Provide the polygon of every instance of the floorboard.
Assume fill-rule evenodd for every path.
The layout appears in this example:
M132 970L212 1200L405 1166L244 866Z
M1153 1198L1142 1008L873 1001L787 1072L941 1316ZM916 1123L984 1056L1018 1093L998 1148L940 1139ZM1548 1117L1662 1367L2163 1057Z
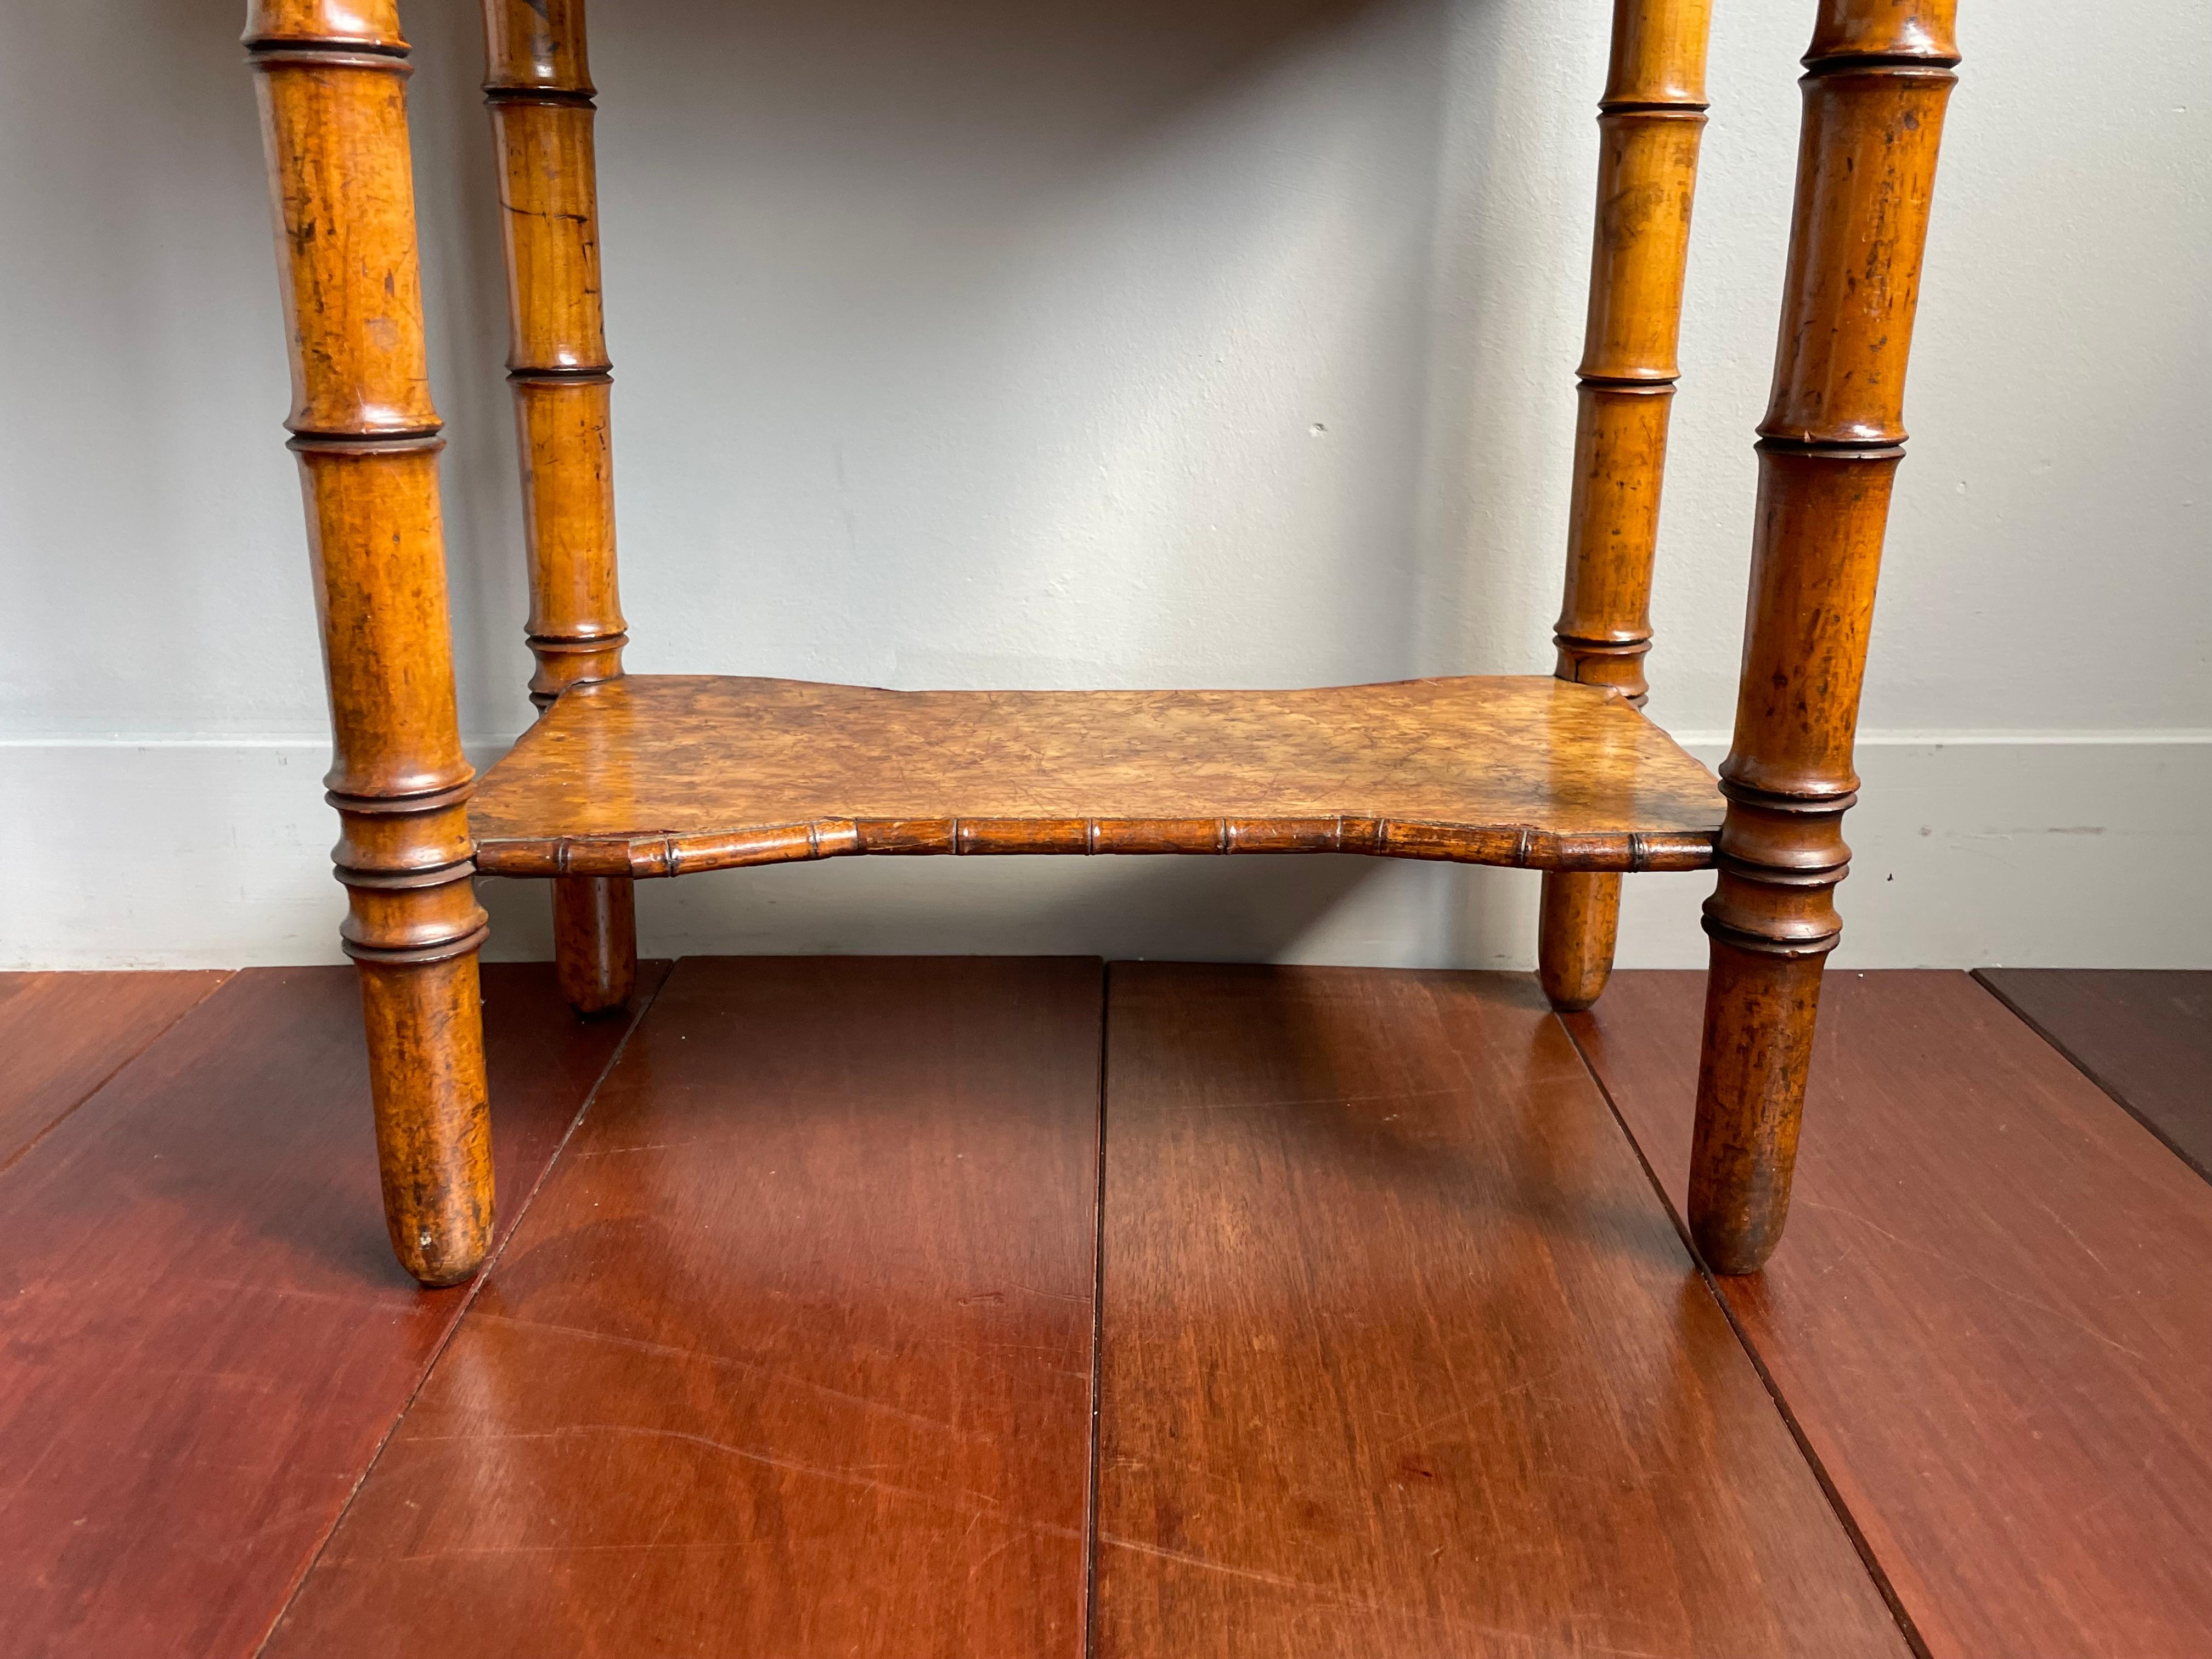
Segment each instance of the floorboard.
M1116 965L1109 995L1097 1638L1100 1659L1369 1659L1375 1655L1648 1657L1906 1655L1901 1632L1564 1031L1522 977L1322 969Z
M1068 1659L1081 1652L1092 1325L1101 968L1092 960L688 959L679 965L277 1632L273 1656L712 1655L754 1659Z
M2203 1659L2212 1641L2212 1188L1965 973L1830 974L1822 1005L1793 1217L1780 1250L1763 1275L1724 1282L1731 1309L1935 1659ZM1598 1008L1569 1022L1675 1205L1682 1201L1696 1071L1702 975L1618 975Z
M1983 969L1977 977L2209 1179L2212 1179L2212 971L2156 970Z
M4 1167L224 981L224 973L209 972L0 972L0 1054L7 1058L0 1073L0 1170Z
M380 1214L356 975L336 968L251 970L234 975L1 1175L0 1296L7 1340L0 1348L0 1582L8 1584L4 1650L11 1659L250 1655L264 1638L462 1308L465 1291L421 1292L392 1260ZM578 1023L561 1002L549 966L484 969L501 1207L513 1217L621 1039L623 1023Z

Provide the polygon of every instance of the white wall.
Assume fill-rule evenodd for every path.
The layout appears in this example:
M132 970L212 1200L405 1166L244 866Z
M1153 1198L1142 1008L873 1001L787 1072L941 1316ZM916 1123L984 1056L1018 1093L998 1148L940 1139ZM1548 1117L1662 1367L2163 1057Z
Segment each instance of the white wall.
M1311 684L1448 672L1545 672L1558 589L1605 27L1599 0L1135 0L1076 3L599 0L594 28L624 584L635 671L750 672L908 686ZM2131 8L2128 53L2082 52L2070 3L1968 6L1963 82L1952 108L1870 681L1844 962L2204 964L2212 769L2212 552L2200 500L2212 463L2200 388L2212 377L2209 32L2194 0ZM342 902L324 867L322 695L293 467L280 442L286 383L257 134L231 7L161 0L0 1L0 208L15 235L0 272L0 546L12 623L0 666L0 963L37 965L325 960ZM1534 877L1339 860L849 862L658 884L645 893L647 949L1037 950L1493 964L1529 958ZM1765 402L1808 6L1721 7L1657 597L1654 715L1708 738L1729 724L1753 496L1749 434ZM416 0L414 112L465 723L488 757L528 720L500 275L472 4ZM1625 962L1697 961L1694 878L1633 884ZM502 951L542 949L539 894L489 882Z

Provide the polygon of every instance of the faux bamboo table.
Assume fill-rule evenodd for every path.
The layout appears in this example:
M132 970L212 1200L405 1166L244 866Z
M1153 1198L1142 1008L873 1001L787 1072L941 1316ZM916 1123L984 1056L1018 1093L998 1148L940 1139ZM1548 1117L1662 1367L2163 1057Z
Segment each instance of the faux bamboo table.
M1955 65L1952 0L1817 0L1771 403L1759 431L1759 491L1734 746L1717 780L1644 715L1649 599L1698 144L1710 0L1615 0L1609 79L1600 104L1601 173L1556 677L1462 678L1295 691L902 692L739 678L625 677L617 574L592 131L583 0L482 0L501 188L531 584L536 726L477 784L458 735L438 492L439 421L428 386L404 90L409 59L393 0L252 0L246 38L260 94L295 397L288 423L303 478L333 718L337 875L350 896L343 940L360 968L388 1227L400 1261L425 1284L454 1283L477 1270L490 1236L493 1199L477 964L489 927L471 887L477 872L551 880L562 986L580 1012L623 1005L635 981L634 881L704 870L849 854L1355 853L1541 869L1540 981L1557 1006L1589 1006L1611 971L1622 876L1645 870L1717 870L1689 1210L1697 1248L1718 1273L1756 1270L1783 1230L1824 958L1837 941L1857 704L1892 481L1903 450L1902 392L1941 127Z

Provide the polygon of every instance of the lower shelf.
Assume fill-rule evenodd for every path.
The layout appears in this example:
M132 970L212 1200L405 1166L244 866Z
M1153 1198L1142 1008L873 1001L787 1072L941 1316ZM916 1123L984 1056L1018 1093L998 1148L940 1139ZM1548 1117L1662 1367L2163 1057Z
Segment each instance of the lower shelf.
M1534 677L1460 678L1293 691L905 692L747 678L640 676L573 687L484 778L470 809L480 870L503 876L656 876L848 854L1341 852L1573 871L1692 870L1710 866L1723 804L1711 775L1638 710L1607 690Z

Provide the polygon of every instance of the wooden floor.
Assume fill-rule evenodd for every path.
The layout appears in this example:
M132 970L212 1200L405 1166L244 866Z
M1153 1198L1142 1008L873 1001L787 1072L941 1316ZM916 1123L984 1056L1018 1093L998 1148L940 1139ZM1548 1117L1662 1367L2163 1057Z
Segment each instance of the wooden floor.
M1396 1659L1396 1656L2205 1659L2212 1631L2212 974L1831 974L1790 1236L1765 1274L1717 1284L1701 1273L1680 1231L1701 976L1624 973L1592 1013L1559 1020L1517 975L1042 960L690 960L647 971L633 1018L576 1022L541 966L486 969L503 1243L477 1286L416 1291L385 1250L350 972L0 976L0 1656L732 1655L732 1659Z

